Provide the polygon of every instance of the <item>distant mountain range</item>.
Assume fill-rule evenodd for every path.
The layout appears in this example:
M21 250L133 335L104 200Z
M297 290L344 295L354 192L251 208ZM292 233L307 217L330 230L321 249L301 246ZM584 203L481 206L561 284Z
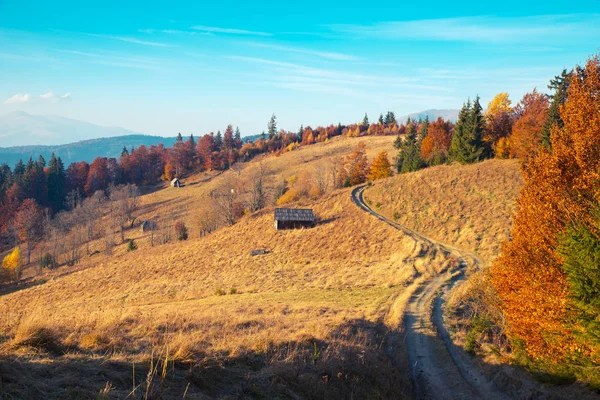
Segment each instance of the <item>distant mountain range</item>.
M416 120L428 118L430 122L435 120L439 117L455 122L458 120L459 109L430 109L410 114L397 118L398 123L405 123L409 117Z
M22 111L18 111L0 116L0 147L39 145L52 145L52 146L105 137L115 137L142 134L118 127L105 127L86 122L58 116L51 116L33 115Z
M48 161L52 153L61 158L66 167L71 163L77 161L85 161L90 162L98 156L105 157L119 157L124 147L129 149L143 145L147 146L154 145L161 143L166 147L171 147L176 140L176 137L169 138L157 136L143 135L128 135L116 137L102 138L81 141L62 145L48 146L39 145L27 146L20 146L5 148L0 148L0 163L7 163L11 168L21 159L25 162L31 157L36 161L40 154Z
M19 111L0 116L0 163L6 163L12 167L21 159L25 162L31 157L35 160L41 154L47 161L54 152L67 165L75 161L91 161L98 156L119 157L124 147L130 148L134 147L154 145L161 143L168 147L175 143L175 137L169 138L142 134L118 127L104 127L86 122L58 116L48 116L34 115Z

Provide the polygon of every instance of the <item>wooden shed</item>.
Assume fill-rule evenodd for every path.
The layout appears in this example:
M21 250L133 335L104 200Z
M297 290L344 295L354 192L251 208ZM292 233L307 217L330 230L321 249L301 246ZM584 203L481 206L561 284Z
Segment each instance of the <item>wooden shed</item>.
M315 218L312 209L303 209L281 208L276 208L274 216L275 223L275 227L277 230L288 229L294 229L306 227L314 227L315 223Z
M181 187L181 183L179 179L178 178L174 178L171 182L171 187L175 187L179 188Z

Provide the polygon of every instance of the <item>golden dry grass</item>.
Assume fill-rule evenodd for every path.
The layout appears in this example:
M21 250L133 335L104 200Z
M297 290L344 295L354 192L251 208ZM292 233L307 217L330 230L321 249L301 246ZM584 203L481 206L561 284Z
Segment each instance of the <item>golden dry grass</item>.
M47 275L45 283L0 296L0 355L28 373L9 383L13 393L32 398L66 397L61 390L74 387L83 398L102 391L106 396L124 397L132 390L129 380L114 377L124 375L142 381L157 353L168 362L189 365L185 368L174 368L163 395L182 396L186 382L193 382L186 395L224 397L242 390L256 390L255 395L272 396L293 393L307 397L350 397L354 382L361 382L361 389L353 395L389 397L398 393L410 394L410 380L396 360L401 354L385 354L389 331L398 328L403 308L417 276L435 273L444 260L415 257L422 252L419 245L355 207L350 200L349 190L338 190L315 201L306 200L323 222L310 230L274 231L272 208L242 218L237 224L201 238L194 231L190 240L152 247L138 228L127 232L127 237L137 237L139 250L126 253L124 244L117 247L113 256L99 254L85 259L78 268L64 268ZM160 190L142 197L142 220L172 212L188 224L205 194L227 181L229 175L238 175L242 181L257 164L253 161L237 172L226 172L207 182L204 174L185 179L186 188ZM264 160L275 182L312 167L326 157L348 153L359 139L339 139L327 144L320 144ZM390 150L393 137L364 138L371 158L383 149ZM269 249L268 254L252 257L249 251L259 248ZM97 376L85 382L73 378L73 374ZM135 362L139 364L137 375L129 370ZM152 383L145 383L146 390L155 390ZM46 377L53 370L55 381ZM67 379L62 387L54 382Z
M516 206L515 200L523 183L518 160L498 160L494 159L475 164L463 166L458 164L433 167L409 174L399 175L377 182L365 192L365 197L377 211L429 237L478 254L484 263L489 264L500 252L501 243L509 237L512 224L511 218Z

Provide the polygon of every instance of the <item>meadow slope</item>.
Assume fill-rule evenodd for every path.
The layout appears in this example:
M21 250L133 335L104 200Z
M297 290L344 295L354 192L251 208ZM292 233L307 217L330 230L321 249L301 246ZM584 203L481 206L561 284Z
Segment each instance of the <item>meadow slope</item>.
M445 258L423 254L422 246L356 208L350 201L350 189L333 191L317 200L304 200L304 204L313 207L321 222L315 228L280 232L273 229L272 207L244 217L236 224L201 238L193 229L190 240L151 247L147 235L137 228L126 231L126 237L138 238L139 250L126 253L124 244L117 247L112 257L100 254L85 258L78 268L61 268L35 281L36 285L3 294L0 298L0 342L2 390L14 396L32 398L90 398L101 392L107 397L122 398L130 394L140 399L155 392L166 397L211 398L246 395L253 397L381 397L409 396L412 389L399 334L403 307L420 280L444 268ZM174 214L188 223L208 192L234 178L242 180L259 161L214 177L204 174L186 179L183 189L164 188L142 196L140 220ZM358 141L346 139L264 159L274 183L307 169L333 155L348 153ZM366 139L370 158L383 149L389 151L393 137ZM269 253L253 257L249 251L261 247Z
M409 174L398 175L388 179L376 182L365 194L372 207L387 217L394 220L431 238L477 254L485 264L490 264L500 252L501 243L509 237L512 224L511 218L516 206L515 200L523 184L518 160L501 160L494 159L470 165L445 165L429 168Z

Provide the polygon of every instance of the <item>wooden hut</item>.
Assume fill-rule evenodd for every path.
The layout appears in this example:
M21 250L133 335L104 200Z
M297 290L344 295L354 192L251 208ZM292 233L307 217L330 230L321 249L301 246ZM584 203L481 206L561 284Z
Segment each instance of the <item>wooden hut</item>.
M179 188L181 187L181 183L179 179L177 178L173 178L175 179L172 179L171 183L171 187L175 187Z
M275 227L277 230L288 229L294 229L306 227L314 227L315 223L315 218L312 209L303 209L281 208L276 208L274 213Z

